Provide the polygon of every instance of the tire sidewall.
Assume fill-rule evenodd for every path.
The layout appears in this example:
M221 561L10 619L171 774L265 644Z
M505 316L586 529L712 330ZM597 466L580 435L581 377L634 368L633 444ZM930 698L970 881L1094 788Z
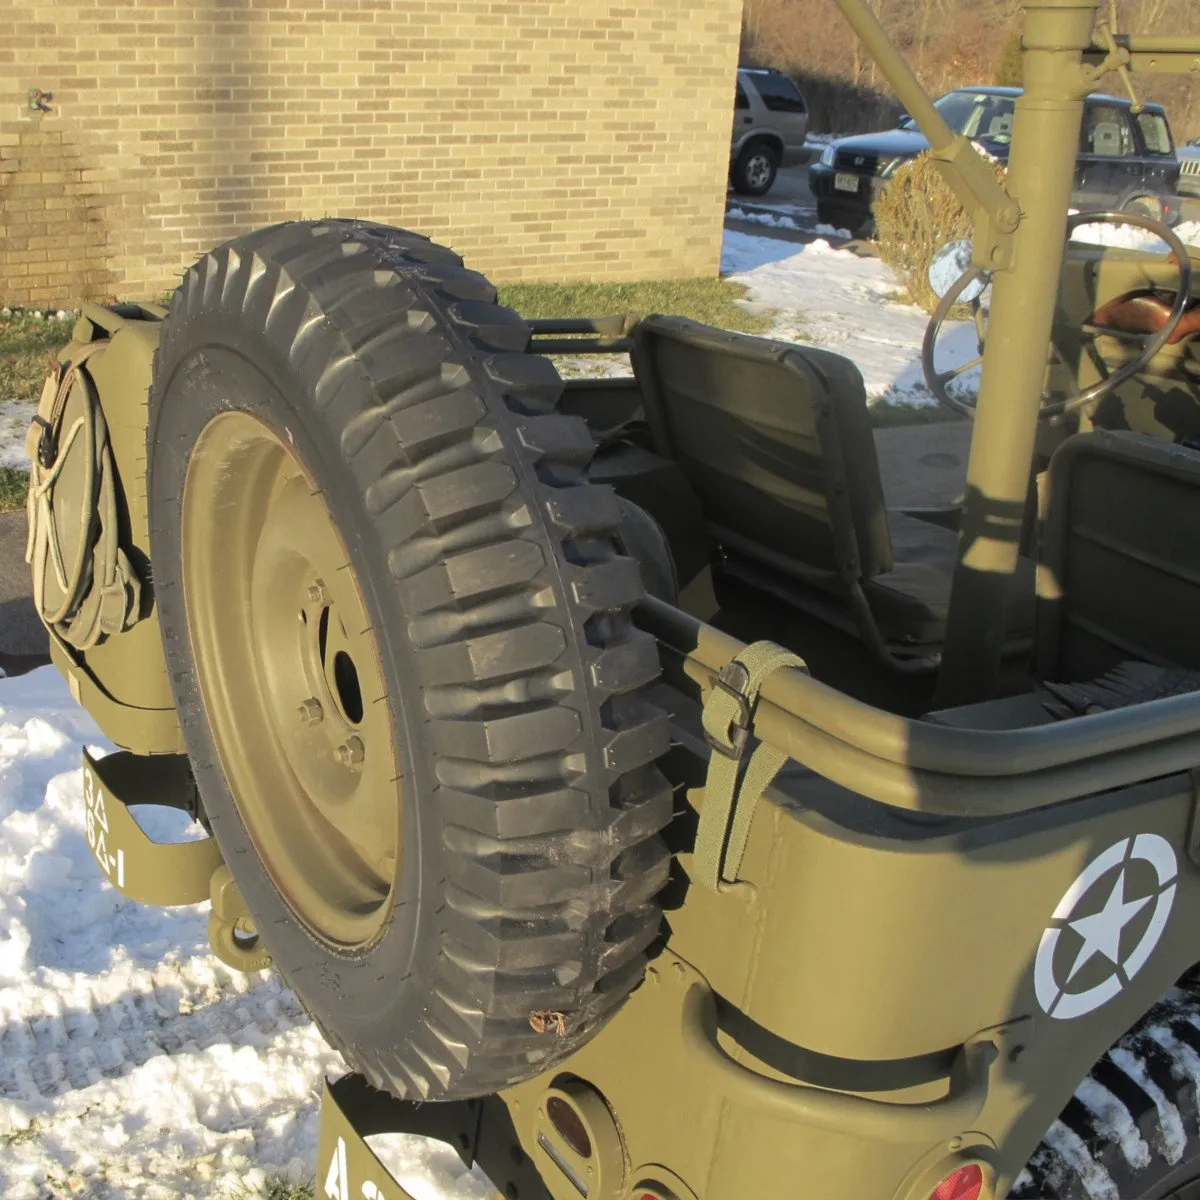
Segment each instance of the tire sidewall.
M335 1012L340 1035L370 1043L383 1028L403 1029L419 1017L422 992L413 982L438 952L437 900L440 852L437 822L422 810L419 798L434 795L434 780L425 777L431 757L422 752L420 727L401 703L403 672L412 670L412 654L394 592L372 587L371 580L388 580L386 550L370 520L351 469L340 454L340 429L305 396L302 403L287 403L285 395L297 395L297 382L282 358L264 355L260 338L253 343L254 361L236 348L247 340L244 332L218 316L207 314L197 319L172 322L152 393L148 490L157 603L182 730L212 831L277 968L320 1022ZM376 633L380 669L390 697L401 780L401 843L389 913L377 941L361 951L336 950L314 937L292 912L260 862L222 768L195 669L182 575L181 518L187 467L200 434L213 418L232 409L254 415L287 440L313 484L320 490L356 569L360 594ZM177 346L205 347L202 352L174 353ZM386 990L370 986L381 977L393 982Z
M735 190L744 195L759 196L766 194L772 187L777 176L779 164L778 157L769 145L761 141L749 143L739 154L734 173ZM748 171L751 160L760 155L764 156L771 165L771 174L765 185L753 185L748 177Z

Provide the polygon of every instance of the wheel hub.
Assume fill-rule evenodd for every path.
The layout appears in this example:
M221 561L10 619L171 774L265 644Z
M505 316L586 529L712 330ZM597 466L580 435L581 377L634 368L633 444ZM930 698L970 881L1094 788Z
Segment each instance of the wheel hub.
M228 412L210 422L195 445L184 488L182 538L184 593L199 682L218 755L243 822L274 885L313 933L338 946L362 946L377 937L389 912L400 842L400 785L391 718L375 640L353 569L323 497L307 477L293 450L268 426L246 413Z

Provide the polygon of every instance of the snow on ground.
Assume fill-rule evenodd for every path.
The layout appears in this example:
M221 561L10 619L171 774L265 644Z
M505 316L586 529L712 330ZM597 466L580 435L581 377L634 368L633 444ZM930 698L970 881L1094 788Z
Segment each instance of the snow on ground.
M807 244L725 230L720 273L748 287L747 307L769 314L772 324L766 336L796 343L821 346L852 358L862 373L869 403L881 400L918 405L934 403L923 382L919 353L928 318L923 309L896 301L901 288L890 269L877 258L848 249L837 249L824 236ZM626 355L555 357L555 364L565 379L628 375L631 369ZM978 354L973 324L948 322L940 342L937 363L943 369L969 362ZM790 227L764 214L748 214L762 223ZM961 386L967 390L977 387L977 379L968 373ZM839 233L822 227L829 237Z
M882 400L917 405L935 403L923 383L919 353L929 315L917 306L896 302L900 287L890 269L877 258L834 247L823 237L805 245L725 231L722 274L747 286L752 307L773 313L773 326L768 336L829 349L852 359L862 373L869 403ZM940 343L937 364L942 370L968 362L978 354L973 324L947 323Z
M1072 234L1073 242L1146 251L1151 253L1164 254L1170 252L1166 243L1147 230L1128 225L1087 224L1079 227ZM1186 246L1193 247L1200 246L1200 221L1185 221L1174 227L1173 231Z
M36 404L12 400L0 402L0 467L28 467L28 460L25 455L24 446L25 435L30 422L36 411Z
M345 1070L280 980L267 972L245 977L224 967L207 951L207 905L173 909L148 908L124 899L103 879L84 842L81 749L111 750L89 716L76 705L58 671L48 666L18 678L0 679L0 1194L7 1200L52 1200L85 1195L93 1200L215 1200L248 1194L272 1176L308 1181L314 1176L321 1078ZM481 1176L467 1173L447 1146L391 1135L385 1158L417 1200L457 1197L484 1200L491 1192ZM160 840L180 837L185 818L169 810L140 810L138 819Z
M729 208L726 213L727 219L748 223L789 230L803 230L822 237L849 240L852 236L849 230L818 222L814 224L799 224L797 219L803 216L790 205L771 205L771 212L755 211L747 211L737 207Z

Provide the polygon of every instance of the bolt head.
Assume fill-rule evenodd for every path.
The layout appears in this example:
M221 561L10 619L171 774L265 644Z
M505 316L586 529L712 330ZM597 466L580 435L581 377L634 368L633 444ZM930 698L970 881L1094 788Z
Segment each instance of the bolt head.
M335 758L341 765L356 765L362 762L365 756L365 746L360 738L352 735L335 750Z
M323 707L317 698L308 698L299 705L298 712L302 723L308 726L318 725L323 719Z

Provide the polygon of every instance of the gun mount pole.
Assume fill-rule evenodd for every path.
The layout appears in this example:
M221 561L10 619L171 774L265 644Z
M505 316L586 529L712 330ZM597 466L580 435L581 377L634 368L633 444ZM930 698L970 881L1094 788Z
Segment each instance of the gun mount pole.
M1066 247L1067 219L1087 85L1080 56L1090 44L1097 0L1027 0L1023 45L1024 92L1017 104L1006 188L1020 206L1020 220L1012 239L1012 263L995 273L983 374L968 465L966 492L938 691L940 706L967 703L993 696L998 681L1011 589L1019 557L1019 538L1027 499L1054 312Z
M1098 0L1027 0L1023 44L1024 93L1017 102L1006 189L998 186L988 166L965 138L949 128L865 0L837 0L839 8L930 142L935 159L974 220L974 263L993 272L993 295L981 387L968 466L967 485L938 691L938 705L962 704L993 695L998 679L1012 582L1018 565L1020 533L1026 504L1054 310L1065 251L1068 212L1089 75L1082 69L1082 56L1091 46Z

